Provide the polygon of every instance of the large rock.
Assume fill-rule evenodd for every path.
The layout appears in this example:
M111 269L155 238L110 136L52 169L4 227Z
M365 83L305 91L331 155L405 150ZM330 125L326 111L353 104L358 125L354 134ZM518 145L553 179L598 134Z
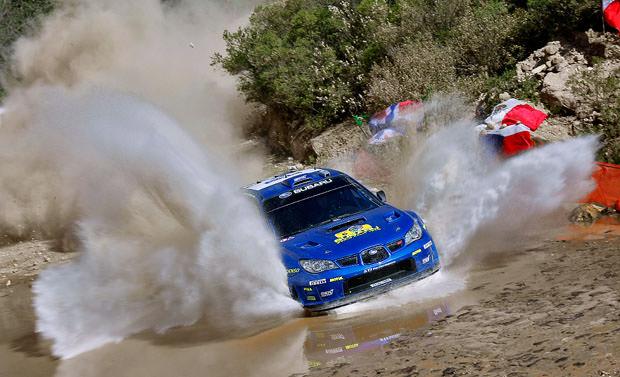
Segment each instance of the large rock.
M570 45L555 41L549 43L545 46L535 51L525 60L517 64L517 78L522 81L527 79L534 78L540 82L541 99L548 106L562 108L573 114L577 113L579 106L583 101L575 92L572 87L573 81L586 70L592 69L591 64L596 58L620 56L619 45L607 34L602 34L591 31L580 36Z
M358 151L366 144L369 137L367 129L363 129L351 122L345 122L331 127L321 134L311 139L310 143L312 150L316 156L318 164L324 164L331 161L336 160L345 156L349 156Z
M573 116L566 117L550 117L538 128L534 134L534 137L540 139L545 142L555 142L569 139L571 137L575 135L574 126L580 122Z
M602 72L603 77L607 72L611 73L620 66L620 41L617 36L610 33L598 33L591 30L576 37L570 44L554 41L535 51L524 61L517 63L516 70L518 80L522 81L534 78L540 85L541 99L547 106L561 108L567 113L575 114L580 120L592 113L592 109L587 106L589 99L583 97L584 93L577 93L574 89L575 83L579 81L582 74L587 71L592 70L595 64Z
M591 203L587 203L580 205L572 211L569 217L570 221L574 223L590 223L595 221L602 217L606 207L597 204Z
M589 55L602 57L606 59L620 59L620 49L619 38L615 34L609 33L601 33L590 30L580 37L582 38L577 38L577 42L586 50Z
M587 67L584 65L577 64L573 65L570 65L556 72L550 72L546 74L543 80L541 94L542 99L549 105L562 107L566 109L575 110L580 100L575 94L571 87L570 82L573 76L583 71Z
M618 217L618 213L615 209L610 207L606 207L597 203L585 203L581 204L572 211L569 217L569 220L574 223L592 223L604 216Z

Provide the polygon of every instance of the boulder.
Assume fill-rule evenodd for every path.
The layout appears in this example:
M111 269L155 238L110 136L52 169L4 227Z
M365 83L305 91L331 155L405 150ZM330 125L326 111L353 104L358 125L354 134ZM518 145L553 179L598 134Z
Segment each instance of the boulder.
M310 145L317 159L317 164L324 164L328 162L345 156L349 156L363 147L367 142L369 133L367 129L363 129L351 122L345 122L329 128L320 135L310 139Z
M587 106L588 100L575 93L574 86L584 71L592 70L593 62L600 62L596 65L602 68L603 76L608 72L613 72L620 64L620 45L618 37L610 33L598 33L591 30L580 35L569 44L564 42L554 41L535 51L526 59L516 65L517 78L521 81L534 78L539 82L542 101L548 106L561 108L583 120L592 115L592 109ZM605 60L600 63L601 58Z
M559 41L554 41L549 43L544 47L543 48L544 53L545 51L545 55L550 56L557 54L560 50L561 49L561 45Z
M555 142L569 139L574 133L573 129L576 123L579 123L575 116L568 116L566 117L550 117L537 129L533 136L543 142Z
M541 97L548 105L561 107L575 111L579 102L579 101L570 84L572 77L585 69L585 66L579 65L571 65L558 70L558 72L550 72L545 75L542 84Z
M603 214L607 207L592 203L587 203L580 205L572 211L569 218L571 222L576 223L590 223L595 221L604 215Z

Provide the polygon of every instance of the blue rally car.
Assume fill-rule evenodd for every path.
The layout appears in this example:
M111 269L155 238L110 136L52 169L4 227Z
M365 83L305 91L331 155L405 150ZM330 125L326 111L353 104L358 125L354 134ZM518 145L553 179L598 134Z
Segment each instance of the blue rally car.
M282 244L283 263L287 269L291 295L310 311L327 310L351 303L425 277L439 270L440 265L437 250L423 220L414 212L401 210L386 203L385 192L379 191L376 195L344 173L330 169L308 169L279 175L246 187L245 191L256 199Z

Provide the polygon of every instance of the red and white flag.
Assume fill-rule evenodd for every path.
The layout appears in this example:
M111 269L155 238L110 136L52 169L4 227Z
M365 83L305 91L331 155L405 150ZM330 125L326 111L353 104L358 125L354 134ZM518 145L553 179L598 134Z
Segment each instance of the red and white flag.
M616 0L603 0L602 3L603 12L605 21L611 26L620 32L620 1Z
M498 129L486 132L490 135L499 135L503 137L502 146L502 151L505 156L511 156L535 147L535 144L531 137L531 129L527 126L520 123L509 125Z
M485 121L485 123L496 126L509 125L520 123L528 127L534 132L547 117L547 114L522 101L512 98L495 106L492 113Z

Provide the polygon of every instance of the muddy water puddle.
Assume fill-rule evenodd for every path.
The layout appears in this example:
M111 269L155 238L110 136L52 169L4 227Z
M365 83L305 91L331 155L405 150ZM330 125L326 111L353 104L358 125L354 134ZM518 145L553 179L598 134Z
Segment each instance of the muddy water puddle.
M368 351L380 351L387 345L398 338L405 332L423 327L450 314L467 302L462 296L405 305L391 309L350 311L308 318L295 318L277 327L245 338L231 339L209 340L200 325L172 331L166 335L142 334L130 338L116 344L111 344L66 360L59 360L50 356L49 344L34 333L34 315L31 308L31 292L27 285L15 287L1 299L4 305L1 310L0 373L1 377L24 376L84 376L150 376L287 376L297 373L304 373L315 367L332 365L359 357Z

